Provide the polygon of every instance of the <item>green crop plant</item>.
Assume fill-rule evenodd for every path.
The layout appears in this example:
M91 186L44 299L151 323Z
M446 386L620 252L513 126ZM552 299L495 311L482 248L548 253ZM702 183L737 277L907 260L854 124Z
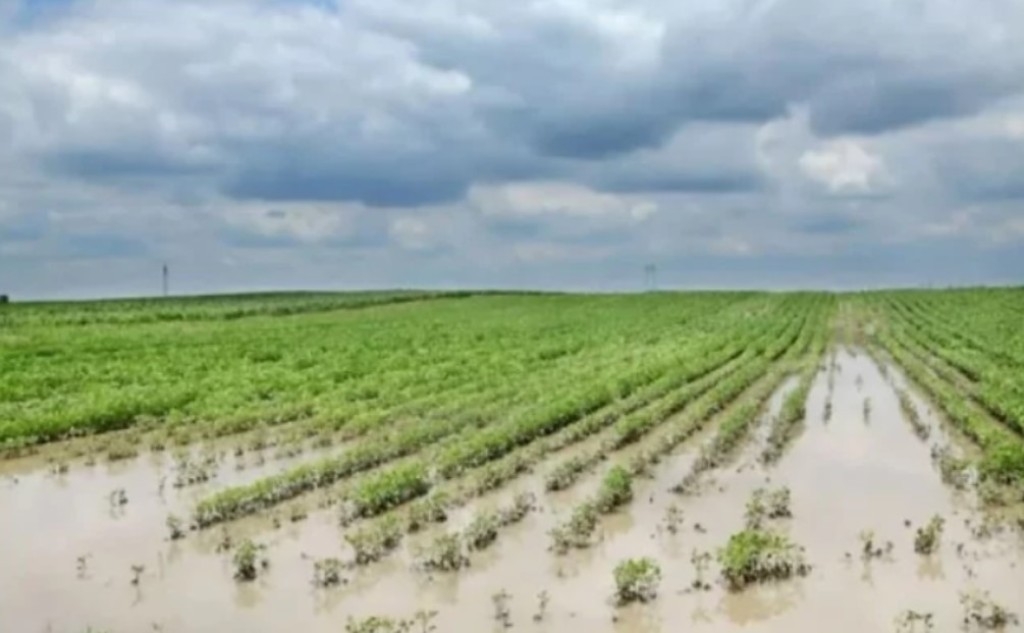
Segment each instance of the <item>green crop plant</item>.
M620 606L634 602L649 602L657 597L658 589L661 579L661 570L659 566L652 558L627 559L621 562L616 566L613 573L615 585L614 601Z
M253 581L261 571L269 567L269 561L263 554L264 547L249 539L245 539L236 547L232 558L235 579L241 581Z
M726 545L717 552L717 558L722 570L722 575L731 590L739 590L751 584L773 580L781 580L808 574L811 568L806 561L802 550L783 535L765 530L749 528L732 535Z
M410 532L418 532L429 524L445 522L448 517L448 509L451 502L448 496L444 493L435 492L421 500L410 504L404 515L406 528Z
M363 482L352 494L351 501L354 505L354 516L374 516L414 498L425 494L430 488L427 478L427 469L422 465L414 463L383 472Z
M745 511L745 519L748 527L758 529L762 527L767 520L774 519L788 518L792 516L791 507L791 494L788 486L775 489L767 489L761 488L755 489L747 503Z
M608 513L632 500L633 496L632 485L632 476L626 469L620 466L614 466L605 476L594 500L594 504L597 510L602 513Z
M497 538L500 525L497 512L486 511L478 514L463 531L463 537L469 550L481 550L490 546Z
M465 552L465 542L459 534L444 533L437 536L418 554L418 565L423 569L429 571L452 572L469 566L470 561Z
M403 537L403 529L397 518L389 516L377 522L346 533L345 538L353 551L353 563L358 566L363 566L378 561L400 545Z
M344 633L432 633L438 630L434 622L438 614L437 611L419 610L410 618L394 618L382 616L372 616L360 619L349 617L346 623Z
M761 455L762 462L768 464L775 463L780 459L786 448L800 430L806 417L806 404L813 382L816 364L812 362L806 364L802 371L796 388L785 397L780 411L773 423L769 432L766 446ZM826 401L824 417L826 421L831 417L831 400Z
M598 512L596 506L590 502L586 502L575 508L567 521L551 530L552 548L557 554L563 554L574 548L584 548L590 545L591 537L597 526L598 520Z

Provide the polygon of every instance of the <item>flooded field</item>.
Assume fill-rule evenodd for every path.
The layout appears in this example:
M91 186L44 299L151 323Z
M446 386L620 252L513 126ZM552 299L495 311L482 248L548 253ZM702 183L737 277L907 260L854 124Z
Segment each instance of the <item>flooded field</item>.
M962 593L981 590L1012 611L1024 611L1024 540L1019 531L984 514L972 494L944 484L930 452L933 445L958 445L921 397L913 396L922 423L930 427L929 442L917 438L897 397L904 380L894 366L881 367L861 349L838 349L817 371L806 406L805 427L776 465L764 466L759 459L769 424L796 383L792 378L776 390L747 440L723 466L701 473L700 484L683 494L672 492L710 438L714 424L690 438L634 483L633 501L600 519L594 545L560 555L552 551L550 533L578 502L596 489L606 466L599 466L566 490L547 492L543 474L586 444L553 453L508 486L452 512L448 521L408 537L396 553L377 563L343 570L340 585L324 587L313 584L315 561L350 556L336 507L319 509L308 499L306 516L260 516L168 540L167 515L185 515L208 486L252 480L261 473L257 467L236 471L233 457L221 458L218 476L205 483L177 488L172 454L146 454L134 460L91 465L71 463L66 473L55 472L40 459L7 463L0 491L5 536L0 546L0 616L4 631L110 631L341 630L349 617L410 616L419 610L437 611L432 621L439 631L489 630L507 621L519 629L635 632L672 630L819 631L826 620L830 631L896 631L895 619L907 610L932 614L937 630L950 630L962 623ZM803 549L812 570L805 576L730 592L717 575L714 553L744 526L746 504L757 488L789 488L792 517L771 522ZM491 548L472 554L470 566L451 572L419 570L419 555L441 533L465 527L480 507L499 507L520 492L532 492L537 508L502 531ZM657 600L621 607L613 605L613 569L623 559L645 556L657 561L661 574ZM247 535L263 545L268 567L252 582L235 582L231 554L217 550L226 533L235 541ZM915 532L935 516L944 520L939 547L927 556L914 551ZM881 552L865 556L867 533ZM628 460L632 447L609 456ZM710 562L695 564L706 551Z
M1015 386L1024 357L997 344L1003 321L969 331L935 318L915 295L843 297L821 293L658 293L640 296L444 296L349 303L333 298L292 305L285 298L255 299L243 306L99 304L72 314L57 308L15 312L0 360L7 381L0 385L0 632L283 631L370 633L518 630L636 633L673 630L748 631L884 631L1013 630L1024 611L1024 439ZM978 297L1008 314L1016 298L997 293ZM956 315L956 302L935 303Z

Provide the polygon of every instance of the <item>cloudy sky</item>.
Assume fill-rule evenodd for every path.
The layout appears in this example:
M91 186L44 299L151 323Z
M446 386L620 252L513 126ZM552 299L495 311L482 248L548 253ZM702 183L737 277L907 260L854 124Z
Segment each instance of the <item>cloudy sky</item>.
M660 287L837 287L1024 282L1024 1L1012 0L297 0L0 0L0 291L24 298L145 294L159 291L161 262L171 267L172 291L189 292L277 288L472 287L635 289L642 285L644 264L655 263Z

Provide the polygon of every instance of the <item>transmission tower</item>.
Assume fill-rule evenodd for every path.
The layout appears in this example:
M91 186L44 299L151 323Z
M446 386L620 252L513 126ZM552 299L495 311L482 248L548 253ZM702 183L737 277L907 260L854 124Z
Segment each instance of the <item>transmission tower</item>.
M162 267L162 293L164 297L168 297L169 287L169 270L168 266L165 262Z

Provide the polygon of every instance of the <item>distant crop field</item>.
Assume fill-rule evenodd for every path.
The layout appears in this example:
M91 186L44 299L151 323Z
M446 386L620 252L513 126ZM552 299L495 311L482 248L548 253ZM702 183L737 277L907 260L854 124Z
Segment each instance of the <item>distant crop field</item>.
M542 631L763 630L818 631L825 612L834 631L914 631L925 625L1011 626L1024 605L1024 291L1019 288L858 293L663 292L625 295L382 292L273 294L0 306L0 631L142 630L481 631L514 627Z

